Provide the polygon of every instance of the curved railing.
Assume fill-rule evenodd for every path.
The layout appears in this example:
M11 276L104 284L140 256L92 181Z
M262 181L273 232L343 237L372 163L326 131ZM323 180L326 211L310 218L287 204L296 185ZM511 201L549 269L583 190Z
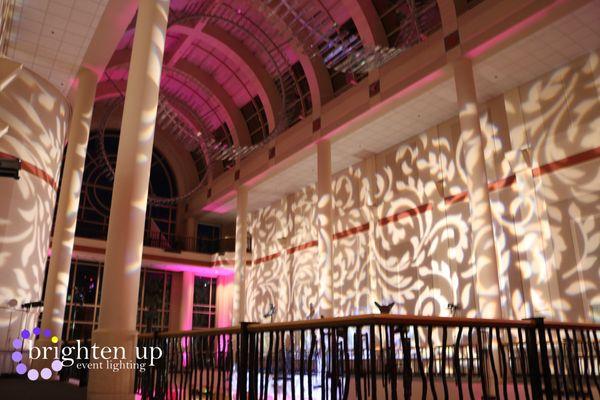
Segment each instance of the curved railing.
M181 399L214 398L264 399L271 398L313 399L486 398L600 398L600 325L545 322L541 319L516 321L484 319L381 315L365 315L348 317L266 324L245 323L238 327L140 335L137 346L156 346L162 349L163 356L154 367L136 372L136 392L144 399Z

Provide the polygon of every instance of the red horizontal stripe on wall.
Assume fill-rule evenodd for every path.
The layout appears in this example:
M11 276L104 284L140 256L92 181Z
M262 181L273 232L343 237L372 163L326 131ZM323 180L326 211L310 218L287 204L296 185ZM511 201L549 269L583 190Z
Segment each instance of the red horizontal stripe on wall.
M334 240L345 238L352 235L366 231L368 231L370 224L368 223L363 224L363 225L351 228L333 235Z
M379 220L379 225L382 226L387 224L393 222L409 217L421 214L432 209L432 205L429 203L407 210L406 210L391 216L385 217Z
M312 240L314 241L307 242L303 244L290 248L286 250L287 254L294 254L295 252L307 249L307 248L316 247L318 243L316 240Z
M466 199L468 195L467 192L463 192L455 195L448 196L444 198L446 205L451 205L458 202L462 201Z
M261 258L259 258L253 261L254 264L259 264L270 261L279 257L281 254L282 253L278 252Z
M41 169L30 163L21 159L21 169L41 179L49 184L55 191L58 190L58 186L52 176ZM20 159L17 157L6 153L0 152L0 158L9 159Z
M488 184L488 189L489 191L493 191L508 187L510 187L512 184L516 182L516 178L515 174L510 176L496 181L492 183Z
M600 147L590 150L574 155L565 158L545 165L534 169L532 171L533 176L539 176L556 171L561 169L579 164L600 157Z

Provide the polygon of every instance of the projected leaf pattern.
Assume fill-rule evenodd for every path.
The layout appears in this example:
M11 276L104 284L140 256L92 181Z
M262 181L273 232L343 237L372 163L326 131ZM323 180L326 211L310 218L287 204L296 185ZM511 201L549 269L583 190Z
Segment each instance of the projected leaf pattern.
M19 180L2 178L2 198L0 205L0 307L7 307L8 300L15 299L20 304L41 299L43 281L56 194L49 182L22 169ZM11 61L0 61L8 75L0 76L4 86L0 93L0 120L10 128L0 138L0 152L19 157L49 175L57 184L59 180L60 166L70 112L67 102L59 92L40 77L24 68L14 70L11 78ZM0 314L0 336L6 337L11 318L10 312L3 310ZM28 327L11 325L12 333ZM27 319L33 324L36 319L34 311Z
M488 181L491 185L490 196L503 317L518 319L537 315L566 320L590 320L592 306L600 306L600 269L596 267L600 254L599 213L600 106L598 100L599 56L594 53L518 88L519 102L515 105L510 97L500 96L479 106ZM395 313L449 315L448 304L460 305L456 315L478 316L478 289L471 249L470 206L466 193L467 166L458 118L453 118L376 157L373 206L367 206L366 170L361 163L335 175L332 187L334 202L334 315L349 315L373 311L369 301L369 251L375 267L376 291L372 297L383 302L396 301ZM316 241L314 185L250 215L255 265L249 267L248 309L254 320L275 300L280 310L276 320L306 318L310 302L318 302L318 272L316 268L316 245L286 253L300 245ZM524 146L530 149L532 165L519 169L507 162L509 153ZM567 157L595 150L592 161L585 163ZM541 167L550 163L560 170L552 172ZM265 262L260 259L277 253L282 254Z

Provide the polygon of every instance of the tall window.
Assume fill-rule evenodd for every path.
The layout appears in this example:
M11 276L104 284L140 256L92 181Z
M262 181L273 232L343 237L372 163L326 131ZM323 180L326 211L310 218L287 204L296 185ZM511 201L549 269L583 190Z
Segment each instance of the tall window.
M67 301L64 318L63 339L68 340L90 338L93 330L97 328L100 309L102 276L104 268L102 262L86 261L73 259L72 263L67 295ZM142 267L138 299L137 328L139 332L163 331L168 329L172 273L167 271L161 271Z
M96 132L91 132L84 173L76 232L77 236L106 240L112 195L113 182L101 150L100 135ZM175 234L176 210L176 205L158 205L148 204L146 213L145 232L145 238L167 238L162 242L166 243ZM166 160L160 152L154 149L153 153L150 179L149 194L168 198L177 196L177 190L173 173ZM104 146L108 161L114 169L116 162L119 132L106 130L104 137Z
M215 278L208 278L196 276L194 282L194 295L193 316L192 323L194 328L200 328L213 327L215 326L216 280Z

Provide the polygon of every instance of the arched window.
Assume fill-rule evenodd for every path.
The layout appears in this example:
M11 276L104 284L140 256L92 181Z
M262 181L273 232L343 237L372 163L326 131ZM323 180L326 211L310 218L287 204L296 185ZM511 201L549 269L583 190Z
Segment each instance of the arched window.
M101 135L96 131L91 132L86 159L79 210L77 220L76 236L105 240L107 235L113 186L113 179L104 159L105 155L114 170L116 162L119 135L119 131L113 130L105 130L104 143L105 153L101 150L100 141ZM146 210L145 239L152 239L152 244L170 246L174 240L176 225L176 205L163 204L157 205L149 203ZM177 197L177 188L173 173L164 156L154 148L152 162L149 191L149 195L165 198Z

